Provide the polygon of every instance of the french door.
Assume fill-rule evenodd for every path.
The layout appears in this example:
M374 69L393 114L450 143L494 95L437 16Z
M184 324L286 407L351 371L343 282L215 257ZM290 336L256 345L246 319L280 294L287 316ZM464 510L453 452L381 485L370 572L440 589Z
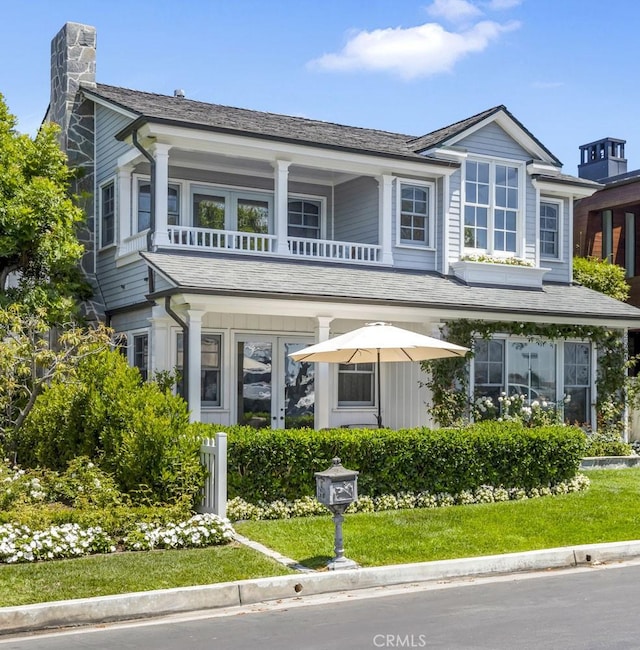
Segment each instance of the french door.
M237 423L250 425L259 428L294 428L304 426L313 426L314 406L314 363L293 361L288 355L313 343L312 339L286 336L265 336L252 334L237 336L235 347L237 387L236 394Z

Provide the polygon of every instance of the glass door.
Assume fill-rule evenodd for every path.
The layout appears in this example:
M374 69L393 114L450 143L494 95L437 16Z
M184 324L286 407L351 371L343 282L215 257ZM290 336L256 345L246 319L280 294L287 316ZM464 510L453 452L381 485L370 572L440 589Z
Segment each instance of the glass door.
M296 428L306 426L313 427L314 407L314 363L292 361L287 355L301 349L312 342L284 337L271 337L245 336L238 339L236 345L237 388L236 398L237 404L237 423L261 428Z

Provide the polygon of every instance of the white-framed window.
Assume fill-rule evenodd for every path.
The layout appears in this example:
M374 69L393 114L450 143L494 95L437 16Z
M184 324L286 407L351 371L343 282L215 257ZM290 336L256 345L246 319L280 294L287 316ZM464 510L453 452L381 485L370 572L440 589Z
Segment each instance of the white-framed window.
M397 213L398 217L397 234L397 244L402 246L419 247L432 247L434 221L433 217L434 207L434 184L399 179L397 195Z
M100 239L101 247L105 247L115 243L115 182L111 180L100 186Z
M465 192L464 213L464 248L493 254L509 256L518 253L518 246L522 200L521 193L522 166L499 161L467 160L464 167L464 188Z
M338 371L338 407L371 406L375 405L375 364L371 363L356 363L354 364L339 364Z
M192 185L191 190L193 226L201 228L268 234L272 232L273 196L265 193L197 185Z
M222 335L202 332L201 337L201 368L200 387L201 403L203 407L221 407L221 392L222 386L221 382L222 354ZM184 389L184 337L182 332L177 332L176 347L177 352L176 361L176 367L181 376L178 386L178 393L185 398Z
M562 216L562 203L561 201L542 198L540 202L539 236L540 240L540 256L544 258L558 259L560 256L560 239Z
M288 228L288 236L311 239L322 239L322 226L323 204L323 200L303 197L298 197L294 195L289 195L288 202L288 214L287 218Z
M131 365L138 368L143 381L147 381L149 374L149 334L145 331L144 333L134 334L132 336L132 351L131 349L132 358L130 361Z
M137 205L136 232L142 232L150 227L151 217L151 184L149 180L137 178ZM169 183L167 190L168 200L168 213L167 215L168 225L180 225L180 216L181 188L179 184L175 183Z
M474 341L473 375L474 387L474 397L491 396L495 405L502 392L508 395L521 395L526 405L536 401L540 404L554 405L563 411L565 421L582 424L590 422L591 378L591 343L583 341L565 341L551 342L497 337L489 340L481 339Z

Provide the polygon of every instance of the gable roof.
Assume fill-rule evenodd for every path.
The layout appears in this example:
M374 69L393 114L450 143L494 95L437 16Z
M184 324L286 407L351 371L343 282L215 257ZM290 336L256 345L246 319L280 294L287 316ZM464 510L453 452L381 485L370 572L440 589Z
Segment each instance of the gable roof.
M518 289L506 287L469 286L453 278L416 271L340 265L324 265L312 262L302 263L298 260L260 259L243 255L216 255L164 251L140 253L149 265L164 276L178 291L214 295L243 295L248 297L345 302L351 304L406 306L445 310L464 310L472 314L494 312L512 315L534 315L552 318L567 317L582 323L589 318L603 323L624 322L640 326L640 309L579 285L545 284L542 290Z
M505 117L520 131L548 156L551 161L560 166L562 165L558 158L533 135L504 105L499 105L482 112L412 140L409 144L416 152L423 152L447 144L463 135L468 131L480 125L494 117Z

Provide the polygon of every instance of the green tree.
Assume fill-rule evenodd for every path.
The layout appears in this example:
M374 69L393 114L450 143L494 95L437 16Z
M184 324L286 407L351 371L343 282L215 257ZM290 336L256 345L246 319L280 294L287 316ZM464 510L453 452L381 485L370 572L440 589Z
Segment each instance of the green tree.
M603 260L593 257L575 257L573 260L573 276L574 280L589 288L600 292L618 300L624 301L628 298L630 288L625 278L625 271L623 267L611 263L607 260Z
M60 149L56 139L58 127L54 125L43 125L34 139L15 130L16 121L0 94L0 306L19 302L31 308L46 308L48 322L61 322L71 313L78 299L85 298L90 294L88 284L82 280L79 264L83 249L77 238L77 228L84 218L81 209L74 204L68 188L74 172L68 168L65 155Z

